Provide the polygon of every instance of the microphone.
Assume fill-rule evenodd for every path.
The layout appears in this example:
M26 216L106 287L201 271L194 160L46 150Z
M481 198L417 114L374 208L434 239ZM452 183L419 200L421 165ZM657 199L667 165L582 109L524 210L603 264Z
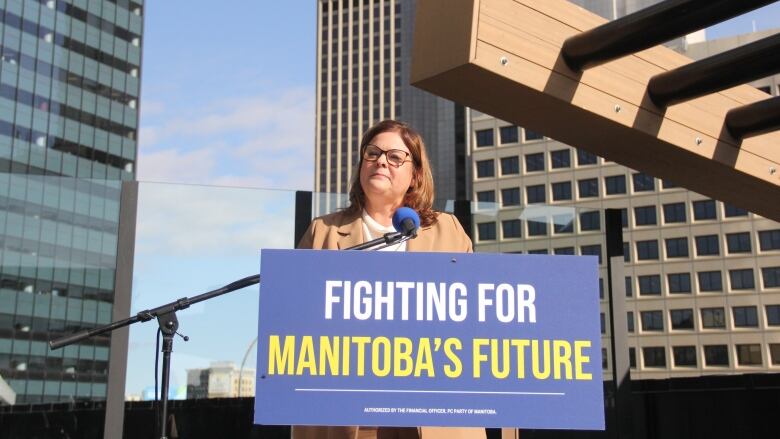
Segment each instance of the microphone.
M352 247L347 248L344 250L377 250L415 238L420 224L419 216L415 210L407 207L401 207L393 214L393 225L397 232L387 233L381 237Z
M420 225L420 218L416 211L408 207L402 207L397 209L393 216L393 221L392 221L394 228L404 236L409 236L412 238L416 237L417 231Z

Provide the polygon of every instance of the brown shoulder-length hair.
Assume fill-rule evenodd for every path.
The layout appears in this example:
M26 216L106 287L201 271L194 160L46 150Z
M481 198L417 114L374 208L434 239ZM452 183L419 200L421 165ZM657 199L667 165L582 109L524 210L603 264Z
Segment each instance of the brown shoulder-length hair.
M363 150L370 141L379 134L386 132L394 132L399 134L411 154L412 162L414 169L412 182L403 200L403 204L417 211L420 217L421 227L427 227L435 223L437 215L432 208L434 196L434 184L430 165L423 140L419 133L408 125L402 122L394 120L384 120L374 125L365 132L360 143L360 149L359 160L352 178L349 196L350 205L346 208L346 212L352 214L359 214L363 210L365 202L365 195L360 183L360 172L363 162Z

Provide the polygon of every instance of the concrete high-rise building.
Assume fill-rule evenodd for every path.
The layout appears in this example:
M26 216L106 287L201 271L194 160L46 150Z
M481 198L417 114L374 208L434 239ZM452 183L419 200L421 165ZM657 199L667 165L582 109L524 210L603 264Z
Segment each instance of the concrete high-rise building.
M94 337L52 352L46 342L63 335L111 322L114 303L120 192L122 180L133 180L137 152L138 108L143 20L143 0L1 0L0 35L0 374L16 395L16 404L107 398L110 345L110 335Z
M465 198L468 193L467 184L470 180L466 161L467 117L463 107L413 87L409 84L415 4L415 0L318 0L316 133L315 172L315 192L346 193L358 159L360 140L363 132L380 120L391 118L407 122L423 135L431 159L436 187L437 204L440 208L447 199Z
M475 250L555 254L595 254L605 259L604 228L598 210L612 208L623 210L625 267L631 371L633 378L645 379L722 374L780 371L780 224L677 186L674 181L663 181L527 130L477 112L472 112L471 128L474 177L472 199L480 201L474 220ZM701 41L701 33L670 45L696 60L767 36L774 32L761 32L713 41ZM607 338L608 304L603 294L601 310L605 377L611 373ZM771 95L779 95L780 74L751 84ZM601 279L606 279L606 266L601 264ZM575 211L567 206L593 210Z

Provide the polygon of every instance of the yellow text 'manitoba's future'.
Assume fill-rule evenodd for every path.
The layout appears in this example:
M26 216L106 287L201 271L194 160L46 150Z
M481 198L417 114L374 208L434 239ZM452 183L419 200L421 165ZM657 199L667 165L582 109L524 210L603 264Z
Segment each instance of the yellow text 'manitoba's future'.
M471 370L466 372L474 378L491 377L498 379L522 379L592 381L592 374L584 371L590 360L591 341L587 340L480 338L471 339L471 358L463 358L463 342L458 338L434 338L424 337L413 339L404 337L332 336L318 336L270 335L268 341L268 376L360 376L393 377L436 377L440 373L449 378L458 378L464 374L464 362Z

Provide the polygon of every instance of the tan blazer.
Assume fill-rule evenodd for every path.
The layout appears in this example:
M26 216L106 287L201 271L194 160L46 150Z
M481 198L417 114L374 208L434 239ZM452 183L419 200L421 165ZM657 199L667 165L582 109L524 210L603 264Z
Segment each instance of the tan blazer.
M363 223L361 215L348 215L343 212L338 212L316 218L312 222L299 243L298 248L305 249L344 249L364 242L363 231ZM419 229L417 237L407 242L407 251L424 252L472 252L472 243L459 222L452 214L440 213L435 224Z
M484 439L486 435L484 428L453 428L431 427L407 428L379 427L331 427L293 426L293 439L432 439ZM314 219L297 247L303 249L344 249L364 242L362 215L348 215L343 212L337 212ZM472 243L459 222L452 214L440 213L436 224L420 229L416 238L407 241L407 251L428 252L472 252Z

